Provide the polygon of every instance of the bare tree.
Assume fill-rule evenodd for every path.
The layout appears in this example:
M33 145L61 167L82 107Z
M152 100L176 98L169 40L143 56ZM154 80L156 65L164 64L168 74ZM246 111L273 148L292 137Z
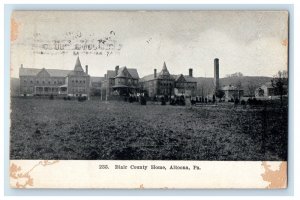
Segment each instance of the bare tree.
M238 91L238 100L240 100L240 94L241 96L240 91L242 88L242 84L240 80L239 79L236 83L236 87Z
M227 78L234 77L232 78L239 77L243 77L243 74L241 72L237 72L232 74L227 74L226 76Z
M280 96L281 106L282 108L283 104L283 95L287 94L288 90L288 74L286 70L282 70L284 71L278 71L278 72L275 76L274 74L272 81L271 79L272 87L273 85L275 91L274 92Z

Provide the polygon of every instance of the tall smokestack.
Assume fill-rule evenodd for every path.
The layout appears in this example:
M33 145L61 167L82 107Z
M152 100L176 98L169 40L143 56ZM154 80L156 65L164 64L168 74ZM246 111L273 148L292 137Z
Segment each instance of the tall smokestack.
M214 60L214 79L215 93L219 88L219 60L220 59L216 58Z
M86 70L86 74L88 74L88 65L85 66Z
M192 77L193 77L193 69L191 68L189 68L189 76Z
M115 68L116 77L118 75L119 67L119 66L118 64Z
M154 78L157 78L157 69L154 69Z

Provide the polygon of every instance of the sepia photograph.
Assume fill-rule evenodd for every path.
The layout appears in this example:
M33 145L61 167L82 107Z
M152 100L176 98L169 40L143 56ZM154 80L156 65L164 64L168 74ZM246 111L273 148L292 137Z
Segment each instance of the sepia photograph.
M116 160L205 161L287 161L288 143L288 11L14 11L11 16L10 107L10 160Z

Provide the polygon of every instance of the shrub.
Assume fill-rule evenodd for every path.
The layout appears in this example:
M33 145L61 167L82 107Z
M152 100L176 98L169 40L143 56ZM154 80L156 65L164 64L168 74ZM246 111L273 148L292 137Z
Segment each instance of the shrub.
M195 100L191 100L191 104L194 105L196 104L196 101Z
M141 106L142 105L146 105L146 101L147 102L145 97L141 96L140 99Z
M50 100L53 100L54 98L55 97L51 94L49 97Z
M162 97L161 100L161 105L166 105L166 101L164 97Z
M245 100L242 100L241 103L241 105L246 105L246 104Z
M78 101L82 102L87 100L87 97L85 96L81 97L78 97Z
M173 99L170 100L170 105L176 105L176 101Z
M239 99L236 98L234 102L235 105L239 104Z
M129 103L132 103L134 101L133 97L130 96L129 99Z
M67 100L71 100L71 97L69 96L68 95Z

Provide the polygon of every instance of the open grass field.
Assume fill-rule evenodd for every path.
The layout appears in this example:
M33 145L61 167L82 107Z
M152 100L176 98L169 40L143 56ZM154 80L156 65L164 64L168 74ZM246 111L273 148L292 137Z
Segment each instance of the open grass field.
M90 160L94 159L135 160L254 160L287 160L287 148L288 120L287 108L283 109L273 107L253 109L240 106L236 108L228 103L215 106L195 107L190 108L170 105L162 106L149 103L145 106L135 103L113 101L107 102L96 100L84 101L86 102L27 98L11 98L11 116L10 155L11 159L71 159Z

